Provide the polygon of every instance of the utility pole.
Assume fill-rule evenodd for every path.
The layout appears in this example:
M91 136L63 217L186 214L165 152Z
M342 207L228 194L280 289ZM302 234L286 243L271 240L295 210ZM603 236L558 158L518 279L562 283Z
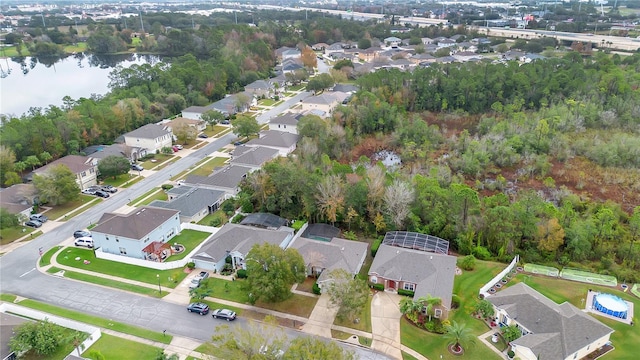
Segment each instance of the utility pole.
M145 33L143 21L141 14L141 10L139 13L139 14L141 25L141 29L143 34Z

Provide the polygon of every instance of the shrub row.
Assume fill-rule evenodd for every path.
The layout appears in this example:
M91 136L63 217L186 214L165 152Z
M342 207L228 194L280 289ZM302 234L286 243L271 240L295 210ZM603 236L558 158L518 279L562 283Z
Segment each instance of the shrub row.
M374 241L371 247L371 254L374 258L382 242L383 238L381 237Z
M397 293L400 295L406 296L413 297L415 293L414 292L414 291L407 290L403 289L398 289Z
M372 288L379 291L384 291L384 284L380 284L376 283L377 284L371 283L370 284L369 283L371 289Z

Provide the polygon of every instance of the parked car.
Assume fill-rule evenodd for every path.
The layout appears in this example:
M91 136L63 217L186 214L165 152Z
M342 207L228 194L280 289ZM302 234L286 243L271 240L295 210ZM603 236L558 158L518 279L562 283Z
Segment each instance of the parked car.
M101 190L107 192L111 193L115 193L119 190L117 188L111 185L105 185L101 187Z
M236 313L228 309L217 309L212 312L212 317L216 319L220 318L222 319L226 319L227 321L231 321L236 319Z
M104 191L100 190L99 190L95 192L95 195L99 197L106 198L110 197L110 194Z
M141 171L145 169L140 165L138 164L132 164L131 167L132 170Z
M41 223L45 223L48 219L48 217L42 214L33 214L28 218L31 220L39 221Z
M197 277L194 277L189 284L189 289L193 289L199 287L200 285L201 280Z
M209 310L209 306L203 303L196 302L194 303L189 304L187 308L188 312L195 312L201 315L205 315L208 314Z
M38 228L42 226L42 223L36 220L30 220L26 222L25 221L24 225L27 226L35 228Z
M223 120L222 119L221 124L225 125L229 125L230 123L230 121L228 120Z
M89 189L85 189L81 191L84 194L91 195L95 195L95 194L97 190L92 188L87 188Z
M202 133L198 135L198 139L199 138L205 139L208 138L208 135L207 135L203 133Z
M234 146L239 146L243 145L243 142L239 141L235 142L234 141Z
M91 232L84 230L76 230L74 233L74 238L88 237L92 237L92 236Z
M183 149L183 145L177 144L173 146L179 150L182 150Z
M90 248L93 248L93 239L90 237L82 237L75 239L74 244L74 245L78 246L82 246Z
M177 152L181 149L179 149L175 146L173 146L172 149L173 152Z
M202 271L195 277L197 278L201 281L209 277L209 273L206 271Z

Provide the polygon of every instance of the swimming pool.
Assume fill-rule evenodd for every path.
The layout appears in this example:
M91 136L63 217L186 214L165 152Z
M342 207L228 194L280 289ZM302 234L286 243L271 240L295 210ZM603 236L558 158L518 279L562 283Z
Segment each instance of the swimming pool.
M608 315L623 319L627 318L628 309L628 305L625 301L618 297L611 294L605 293L595 295L593 302L593 306L596 310Z

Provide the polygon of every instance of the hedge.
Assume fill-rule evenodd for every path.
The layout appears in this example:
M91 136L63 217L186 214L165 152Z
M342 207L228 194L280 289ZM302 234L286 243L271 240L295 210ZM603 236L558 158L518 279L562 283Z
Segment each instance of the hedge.
M321 295L321 289L317 283L314 283L313 287L312 288L312 292L317 295Z
M370 286L372 288L379 291L384 291L384 284L380 284L376 283L376 284L371 283Z
M247 278L247 271L244 269L238 269L237 272L237 278Z
M371 247L371 254L374 258L382 242L383 238L379 238L375 240L374 241Z
M407 290L403 289L398 289L397 291L398 295L409 296L409 297L413 297L415 293L414 292L414 291Z

